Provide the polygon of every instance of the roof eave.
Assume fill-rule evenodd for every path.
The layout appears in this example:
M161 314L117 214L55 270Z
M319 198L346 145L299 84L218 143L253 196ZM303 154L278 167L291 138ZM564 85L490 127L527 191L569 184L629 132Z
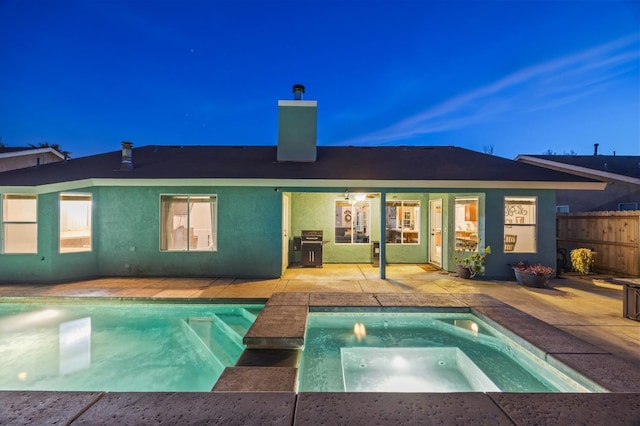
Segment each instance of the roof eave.
M55 156L63 160L65 159L64 155L52 148L47 147L45 148L41 148L27 149L19 151L8 152L4 153L0 153L0 158L7 158L18 157L28 155L41 154L46 153L50 153Z
M618 181L636 185L640 185L640 179L618 174L585 167L577 166L565 163L543 159L526 155L519 155L514 159L517 161L563 172L594 179L601 179L607 181Z
M224 187L267 187L290 188L385 188L394 189L398 188L434 190L439 189L511 189L556 190L562 189L579 190L605 190L606 182L595 182L573 181L566 182L550 181L494 181L472 180L399 180L337 179L276 179L247 178L165 179L122 179L94 178L33 186L0 186L0 192L27 193L35 193L40 194L81 189L91 187L120 186L136 186L155 187L159 186Z

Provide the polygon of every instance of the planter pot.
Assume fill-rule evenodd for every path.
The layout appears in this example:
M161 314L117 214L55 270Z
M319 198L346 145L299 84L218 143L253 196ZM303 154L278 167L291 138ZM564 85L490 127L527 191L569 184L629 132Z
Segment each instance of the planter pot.
M469 268L467 267L462 266L458 265L457 268L457 273L458 277L465 279L469 279L471 276L471 272Z
M548 277L541 275L537 275L533 273L514 269L515 276L518 283L525 286L532 287L542 288L547 287L548 281Z

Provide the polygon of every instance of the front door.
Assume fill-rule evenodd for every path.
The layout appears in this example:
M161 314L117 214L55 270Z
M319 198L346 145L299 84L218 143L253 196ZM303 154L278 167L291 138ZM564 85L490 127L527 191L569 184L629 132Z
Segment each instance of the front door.
M429 262L436 265L441 266L442 262L442 199L438 199L434 200L430 200L429 203L430 244L429 257Z

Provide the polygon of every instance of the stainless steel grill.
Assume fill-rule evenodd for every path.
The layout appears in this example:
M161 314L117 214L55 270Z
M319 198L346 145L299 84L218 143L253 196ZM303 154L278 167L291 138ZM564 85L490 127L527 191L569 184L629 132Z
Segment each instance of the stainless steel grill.
M304 267L322 267L322 254L323 234L323 230L301 230L301 265Z

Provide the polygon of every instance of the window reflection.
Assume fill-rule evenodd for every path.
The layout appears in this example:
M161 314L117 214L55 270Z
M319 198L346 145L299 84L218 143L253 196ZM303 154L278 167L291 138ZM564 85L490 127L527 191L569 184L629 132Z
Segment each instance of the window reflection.
M420 231L420 205L419 201L391 201L386 203L385 207L386 217L386 226L385 239L387 243L404 244L418 244L420 240L419 229Z
M370 233L369 219L370 205L369 201L339 200L335 204L335 243L369 243Z
M455 250L472 251L477 251L478 243L478 197L456 197L455 202Z
M536 251L537 197L505 197L504 222L504 252L509 252L532 253Z
M73 252L90 251L92 247L92 196L89 194L60 194L60 224L59 228L60 236L60 253L66 253Z
M3 253L37 253L37 195L9 194L3 195L2 213L3 229Z
M217 197L213 195L196 196L190 195L161 196L161 250L178 251L215 251L217 247L217 233L216 229L217 211Z

